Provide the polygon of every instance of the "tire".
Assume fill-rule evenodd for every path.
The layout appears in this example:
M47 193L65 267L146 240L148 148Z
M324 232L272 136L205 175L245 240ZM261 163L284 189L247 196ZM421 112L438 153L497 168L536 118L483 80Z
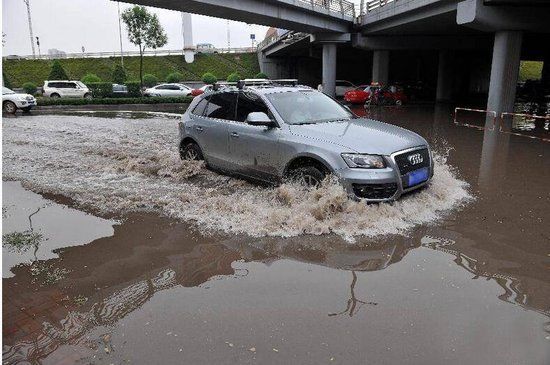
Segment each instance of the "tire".
M85 99L91 100L93 97L91 93L86 93L84 96Z
M402 100L398 99L395 101L395 105L400 106L403 104Z
M16 110L17 112L17 108L16 104L10 101L7 101L3 102L3 111L10 114L15 114Z
M49 96L52 98L60 98L60 95L57 93L53 93Z
M290 172L289 176L291 181L297 182L305 186L310 187L317 188L326 177L326 173L318 168L313 166L305 166L294 169Z
M190 142L180 147L180 158L183 160L204 160L204 158L202 152L200 148L197 144L193 142Z

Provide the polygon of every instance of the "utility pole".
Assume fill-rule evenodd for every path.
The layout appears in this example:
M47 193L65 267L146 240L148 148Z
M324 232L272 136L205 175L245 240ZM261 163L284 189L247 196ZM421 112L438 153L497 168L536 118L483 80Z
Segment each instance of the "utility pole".
M231 21L227 20L227 44L228 52L230 52L231 45L230 42L230 22Z
M118 16L119 34L120 47L121 57L121 64L122 68L124 66L123 61L123 51L122 42L121 25L120 6L120 2L117 2L118 10Z
M36 58L36 55L34 43L34 39L32 27L31 13L30 10L30 0L23 0L26 5L27 9L28 21L30 36L31 45L32 49L33 58Z
M39 58L41 58L41 54L40 43L39 38L40 37L36 36L36 44L38 48Z

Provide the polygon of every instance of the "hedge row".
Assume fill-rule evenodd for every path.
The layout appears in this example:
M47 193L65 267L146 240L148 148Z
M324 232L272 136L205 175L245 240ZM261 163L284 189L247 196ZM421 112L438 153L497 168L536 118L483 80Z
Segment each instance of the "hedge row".
M166 80L171 73L177 72L182 80L195 80L200 81L205 72L211 72L221 80L225 80L229 74L237 72L246 78L252 78L260 71L257 54L253 53L238 54L197 54L193 63L187 64L182 56L146 56L143 60L144 73L155 75L159 80ZM24 82L32 82L41 87L51 71L52 60L3 60L3 72L14 87L21 87ZM121 62L118 57L105 58L59 59L59 61L67 73L69 78L75 80L81 80L86 74L94 74L104 81L112 81L114 67ZM139 57L124 57L124 64L127 80L139 80Z
M188 97L148 97L126 98L108 98L94 99L72 98L37 98L37 106L63 105L110 105L133 104L153 104L176 103L190 103L194 97L186 96Z

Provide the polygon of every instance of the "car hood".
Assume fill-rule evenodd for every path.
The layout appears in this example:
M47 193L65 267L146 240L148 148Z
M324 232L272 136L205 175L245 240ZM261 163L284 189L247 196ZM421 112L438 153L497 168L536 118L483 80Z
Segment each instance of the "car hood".
M290 132L295 135L337 145L352 152L386 155L408 148L415 147L422 145L427 145L426 141L420 136L413 132L397 126L369 119L359 118L348 121L340 121L314 124L296 125L289 125Z
M16 97L18 98L22 97L26 99L29 98L27 97L33 98L35 97L29 94L19 93L14 93L12 94L4 94L1 96L6 97L12 98Z

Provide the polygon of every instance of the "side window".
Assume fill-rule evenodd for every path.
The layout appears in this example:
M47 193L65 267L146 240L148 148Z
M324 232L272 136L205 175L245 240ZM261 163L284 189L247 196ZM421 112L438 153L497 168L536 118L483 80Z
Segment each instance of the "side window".
M75 89L77 88L77 85L74 83L67 83L67 86L65 87Z
M208 103L208 97L207 99L206 97L199 101L199 102L193 110L192 113L195 115L201 116L203 115L205 110Z
M158 85L160 86L153 87L153 89L162 90L166 90L167 88L167 86L163 85Z
M209 102L207 106L205 116L210 118L214 118L230 120L235 120L235 111L237 94L233 92L226 92L213 95L210 97Z
M237 112L236 120L244 123L249 113L254 112L262 112L269 115L269 109L263 101L259 96L253 93L247 92L240 92L238 97Z

